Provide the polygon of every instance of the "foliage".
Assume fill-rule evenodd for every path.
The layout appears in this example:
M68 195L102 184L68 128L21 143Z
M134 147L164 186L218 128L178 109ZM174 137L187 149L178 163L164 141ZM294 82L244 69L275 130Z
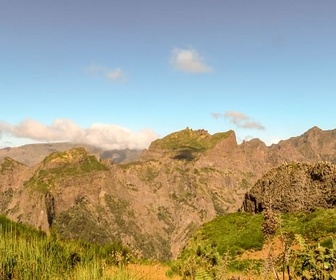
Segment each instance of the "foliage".
M264 242L264 237L261 228L263 220L262 215L254 215L247 213L234 213L220 216L219 216L210 222L203 225L197 234L204 243L211 244L216 244L218 251L221 255L228 253L233 256L241 253L246 250L260 250Z
M263 262L262 260L258 260L244 259L245 260L237 259L232 259L228 264L227 270L237 272L235 271L242 272L247 272L251 271L257 274L260 274L263 266Z
M172 270L178 272L181 276L185 277L189 277L191 279L220 279L222 273L223 263L223 259L218 252L216 246L213 244L211 245L200 242L195 242L190 246L184 250L177 260L172 264Z
M85 198L84 201L82 202L77 201L76 205L65 211L61 212L53 222L53 228L62 238L69 239L83 240L100 244L104 244L113 240L106 228L106 224L104 220L97 222L97 216L93 215L85 204Z
M300 279L336 279L336 245L334 241L336 230L336 209L318 209L311 213L291 213L281 214L269 211L263 214L234 213L218 217L203 226L188 243L178 258L172 266L173 270L186 277L193 277L197 280L197 275L203 275L200 279L206 279L215 275L232 272L257 274L266 273L271 273L273 278L280 279L280 273L285 277L293 277L300 277ZM273 238L280 238L283 250L275 255L271 252L267 259L256 260L242 259L238 256L246 250L260 250L264 242L264 235L269 241ZM217 264L211 267L211 256L216 256Z
M181 147L190 147L199 150L208 149L213 147L221 140L229 136L233 132L231 131L221 133L217 133L211 136L207 131L203 130L193 130L188 128L183 130L170 134L163 138L155 141L151 144L151 148L158 148L158 147L169 150L175 150Z
M336 209L318 209L309 213L289 213L278 216L278 222L276 235L280 236L283 248L281 253L275 259L273 266L274 273L282 273L283 278L292 279L298 277L302 279L336 279L336 243L334 242L335 232L335 219ZM274 256L269 256L269 259L274 258Z
M81 175L95 171L107 171L108 169L105 165L98 161L96 157L92 155L87 155L85 149L81 148L77 148L69 151L63 152L57 152L53 153L45 158L43 162L43 166L38 170L35 173L25 185L33 189L43 193L47 193L50 188L54 186L59 179L66 176L76 176Z
M240 263L234 260L236 256L246 250L257 250L262 248L264 239L261 227L263 219L263 215L254 215L247 213L234 213L218 217L208 223L204 224L192 239L188 243L172 266L174 271L185 277L197 277L194 279L221 279L225 271L228 269L232 270L241 269L245 271L249 266L255 269L261 265L258 263Z
M0 224L0 260L1 264L0 271L0 279L38 279L56 279L111 279L108 275L105 269L107 264L111 264L118 265L130 259L125 248L112 244L103 246L99 246L91 243L68 241L67 242L60 240L54 235L48 236L28 226L11 222L1 215ZM114 279L133 279L131 278L111 278Z
M13 222L4 216L0 214L0 234L11 233L15 233L15 236L18 237L24 236L26 238L43 238L47 235L45 233L32 227L33 226Z
M214 147L217 143L231 135L232 131L221 133L217 133L211 136L206 130L194 130L187 128L186 129L173 133L161 139L157 140L151 143L150 149L160 149L177 152L173 159L191 161L195 158L198 153L203 152Z
M336 243L333 241L333 248L327 248L323 247L318 244L315 246L309 246L306 242L300 235L296 235L296 239L300 246L300 250L293 252L292 258L292 262L294 267L294 271L296 275L302 276L302 279L336 279Z
M294 236L294 234L299 234L312 241L321 241L332 234L336 233L336 208L332 209L316 209L315 211L307 213L288 213L282 215L282 227L283 231L288 233Z

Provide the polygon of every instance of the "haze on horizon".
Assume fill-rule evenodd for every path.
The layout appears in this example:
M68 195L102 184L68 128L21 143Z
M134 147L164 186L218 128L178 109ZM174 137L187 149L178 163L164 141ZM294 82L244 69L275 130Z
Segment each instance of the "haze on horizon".
M335 129L336 109L336 18L334 14L336 2L332 0L265 1L222 0L206 1L156 1L152 0L96 1L83 0L33 1L16 0L0 2L0 14L1 76L0 147L21 145L27 143L65 141L81 142L100 146L107 149L130 148L147 148L151 141L187 127L195 129L205 129L212 133L234 129L239 141L258 137L268 145L303 133L315 125L325 130Z

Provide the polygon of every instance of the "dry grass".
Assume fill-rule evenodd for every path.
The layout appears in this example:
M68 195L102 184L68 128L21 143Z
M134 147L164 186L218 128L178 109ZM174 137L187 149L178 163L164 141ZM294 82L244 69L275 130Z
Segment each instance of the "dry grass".
M162 264L158 263L154 263L152 264L128 264L124 269L128 274L133 276L134 279L149 280L168 280L166 279L174 280L178 280L182 279L181 277L176 275L171 277L167 277L166 273L169 269L169 266ZM115 267L111 269L111 274L115 274L119 268Z

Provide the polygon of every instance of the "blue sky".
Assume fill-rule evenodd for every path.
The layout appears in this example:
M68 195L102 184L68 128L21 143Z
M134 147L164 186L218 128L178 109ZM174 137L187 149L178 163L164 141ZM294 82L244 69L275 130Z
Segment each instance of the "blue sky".
M105 0L1 0L0 5L0 97L0 147L12 146L35 142L78 141L98 145L107 148L146 148L152 140L183 128L205 129L212 133L233 129L236 133L238 141L254 138L259 138L268 144L302 134L314 125L327 130L335 128L336 112L336 0L252 0L202 0L125 0L121 1Z

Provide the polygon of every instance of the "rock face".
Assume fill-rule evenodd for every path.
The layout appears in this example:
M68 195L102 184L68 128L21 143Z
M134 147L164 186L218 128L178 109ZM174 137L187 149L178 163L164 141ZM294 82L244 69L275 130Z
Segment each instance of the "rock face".
M261 212L265 209L268 208L282 212L297 212L310 211L320 207L323 208L331 208L335 206L336 202L336 165L328 162L317 162L313 164L307 163L301 163L285 164L271 170L264 175L245 196L243 204L244 211L256 213Z
M324 131L314 128L302 135L268 147L257 138L238 145L233 131L210 135L207 131L187 129L173 133L152 143L148 150L144 151L138 161L116 165L110 160L100 160L83 148L75 148L71 150L51 153L39 163L32 166L26 166L8 158L2 159L0 177L0 209L2 213L17 221L28 223L47 231L52 228L65 238L77 238L102 243L120 240L126 245L140 250L145 257L168 259L176 256L189 238L200 225L212 219L217 215L237 211L242 205L245 195L267 170L288 162L295 164L304 170L311 170L308 166L296 162L336 161L336 131ZM251 192L256 206L247 206L252 211L264 207L260 191ZM317 167L308 172L312 181L321 180ZM308 182L306 171L302 171L299 178ZM334 180L323 178L326 184L334 184ZM286 184L294 184L292 179L283 179Z

